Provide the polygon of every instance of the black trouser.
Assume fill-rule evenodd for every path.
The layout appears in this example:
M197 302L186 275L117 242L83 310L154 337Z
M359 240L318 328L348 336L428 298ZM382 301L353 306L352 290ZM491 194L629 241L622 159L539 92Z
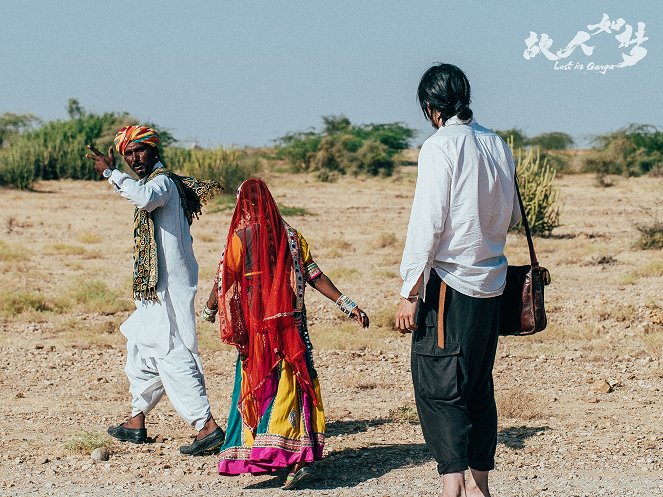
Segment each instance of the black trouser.
M417 408L425 441L438 463L438 472L442 474L463 471L469 468L484 471L493 470L497 436L497 415L494 394L492 374L497 345L501 302L500 298L473 298L447 287L444 313L445 333L445 349L438 347L437 329L439 296L441 280L435 271L431 271L431 276L426 288L425 302L420 302L417 318L418 329L413 333L411 367Z

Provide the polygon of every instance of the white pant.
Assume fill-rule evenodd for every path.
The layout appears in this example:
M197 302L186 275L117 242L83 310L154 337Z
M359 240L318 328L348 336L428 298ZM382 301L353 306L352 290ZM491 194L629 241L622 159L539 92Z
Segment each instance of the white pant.
M142 412L145 416L153 409L165 392L174 407L181 416L197 430L201 430L211 414L210 406L205 387L202 365L199 355L193 353L185 347L178 335L172 337L173 341L173 347L165 357L143 357L135 343L127 342L127 361L125 370L130 383L130 392L132 396L132 417Z

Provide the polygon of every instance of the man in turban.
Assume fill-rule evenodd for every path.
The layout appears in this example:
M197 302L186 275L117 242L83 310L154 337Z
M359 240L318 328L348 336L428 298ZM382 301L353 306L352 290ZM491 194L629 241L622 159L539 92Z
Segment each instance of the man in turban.
M179 414L199 432L191 444L179 448L182 453L196 455L215 449L222 444L225 434L212 417L196 337L194 299L197 287L198 267L194 254L189 226L212 190L221 186L212 182L198 182L192 178L183 178L165 169L160 161L159 138L155 130L144 126L128 126L121 129L115 138L115 147L139 179L135 180L129 175L114 168L113 146L105 156L89 144L87 157L94 160L96 170L124 197L134 205L134 259L133 292L136 310L119 328L127 339L127 361L125 370L129 380L132 399L132 410L127 422L108 428L108 433L118 440L139 443L147 442L145 417L165 393Z

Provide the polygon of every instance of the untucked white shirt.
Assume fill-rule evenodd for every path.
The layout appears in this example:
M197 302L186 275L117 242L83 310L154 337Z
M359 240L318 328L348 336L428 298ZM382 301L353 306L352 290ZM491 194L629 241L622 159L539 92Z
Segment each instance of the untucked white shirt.
M492 131L478 124L475 120L463 121L454 116L423 144L419 154L417 182L400 271L403 282L400 295L407 298L422 272L425 276L420 292L423 299L431 268L435 270L447 285L468 296L486 298L501 295L505 286L507 263L504 251L508 227L519 223L521 216L514 181L515 166L509 146Z
M194 353L198 353L196 333L194 300L197 288L198 276L198 265L194 255L189 225L181 205L179 193L174 182L165 174L158 175L147 183L144 179L137 181L130 176L115 169L108 180L122 196L126 198L136 207L151 212L154 225L154 233L157 246L158 270L157 290L158 302L135 300L136 310L119 328L129 341L136 343L144 357L164 357L173 347L172 335L178 334L186 347ZM159 161L154 169L164 166Z

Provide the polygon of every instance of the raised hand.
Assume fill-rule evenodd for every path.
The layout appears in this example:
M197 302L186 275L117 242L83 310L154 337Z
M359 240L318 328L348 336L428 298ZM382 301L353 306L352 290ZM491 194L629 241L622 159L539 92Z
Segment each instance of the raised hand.
M85 147L93 153L88 153L85 157L94 161L95 162L94 166L98 173L102 174L105 169L114 169L114 162L113 147L111 146L109 147L107 155L104 155L94 147L92 145L88 145Z

